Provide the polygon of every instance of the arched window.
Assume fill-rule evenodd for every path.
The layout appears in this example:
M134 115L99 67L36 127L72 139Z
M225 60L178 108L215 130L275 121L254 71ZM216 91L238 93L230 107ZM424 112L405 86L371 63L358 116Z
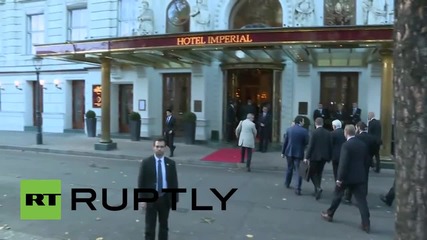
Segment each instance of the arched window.
M229 29L254 28L259 28L282 27L283 25L283 21L282 8L279 0L239 0L235 5L231 11L229 25Z
M190 7L189 3L185 0L172 0L170 4L168 5L166 15L166 33L176 33L189 32L190 22Z

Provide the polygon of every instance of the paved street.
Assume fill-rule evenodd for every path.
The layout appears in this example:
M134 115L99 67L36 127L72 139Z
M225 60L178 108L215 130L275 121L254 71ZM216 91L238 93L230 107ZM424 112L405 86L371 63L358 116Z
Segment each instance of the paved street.
M197 205L213 205L214 211L191 211L191 197L189 193L181 195L178 211L171 212L170 223L170 240L267 239L287 240L328 239L373 239L377 240L392 239L394 231L394 210L383 205L378 198L379 194L387 190L393 182L393 171L385 170L378 174L371 173L369 203L371 211L372 233L368 235L357 228L360 222L358 209L353 206L341 205L333 223L324 222L320 217L320 211L325 210L330 203L333 184L330 164L325 168L324 198L317 202L311 195L313 187L310 183L304 183L302 196L297 196L283 187L283 172L254 169L249 174L233 165L226 166L222 165L197 166L179 163L178 169L179 173L180 187L198 188ZM120 212L110 212L102 209L100 201L94 202L99 211L90 211L86 206L78 205L77 211L70 211L70 187L91 187L100 193L102 188L108 188L108 200L111 205L121 204L121 188L135 188L139 164L137 160L111 159L6 150L0 150L0 239L26 240L33 239L47 240L62 239L94 240L143 239L144 215L139 211L134 211L130 202L128 208ZM19 216L19 184L21 179L62 179L62 221L20 221ZM216 188L223 194L231 188L239 188L227 203L227 211L220 211L220 201L207 189Z

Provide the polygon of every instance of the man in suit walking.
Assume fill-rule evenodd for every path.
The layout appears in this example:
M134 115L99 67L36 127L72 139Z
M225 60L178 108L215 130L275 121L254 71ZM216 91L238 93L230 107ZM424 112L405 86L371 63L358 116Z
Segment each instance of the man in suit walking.
M353 192L358 203L357 205L360 211L362 223L361 228L368 233L370 232L370 214L366 198L367 194L366 190L367 190L366 166L369 166L369 154L366 145L359 139L355 137L355 127L352 125L347 125L344 130L345 136L347 140L342 146L339 163L334 197L329 208L321 213L322 218L328 221L332 221L335 213L339 206L344 193L344 189L349 188Z
M377 149L377 142L375 138L371 135L367 133L367 127L365 123L361 121L356 124L355 130L356 134L356 138L360 139L366 145L368 153L369 159L369 165L366 166L366 177L368 183L369 175L369 168L372 164L372 159L376 149ZM352 193L350 189L347 189L345 192L344 202L347 204L351 204ZM366 184L366 187L368 187L368 184ZM368 190L365 191L368 192Z
M173 157L174 155L174 151L176 147L174 144L175 129L176 121L175 117L172 115L172 111L173 110L169 109L167 110L166 111L166 117L164 130L164 134L166 142L166 145L169 147L170 151L170 157Z
M324 166L326 162L331 160L332 150L332 141L331 137L330 132L323 127L323 118L316 118L315 123L316 128L313 132L310 139L306 155L304 162L308 163L309 160L310 167L309 174L315 188L315 193L314 193L316 200L320 199L322 192L321 183Z
M382 135L381 124L376 118L375 120L375 115L373 112L369 112L368 115L368 133L375 137L375 138L377 142L377 147L374 154L375 158L375 164L372 166L375 167L374 171L378 173L380 172L380 158L379 154L380 146L382 145L382 141L381 136Z
M272 128L272 119L271 115L268 110L268 107L264 106L262 109L262 112L259 117L259 144L259 151L263 153L267 151L268 144L270 140L271 136Z
M249 113L246 120L241 121L235 131L236 135L236 136L239 140L238 139L238 144L241 148L241 163L244 163L245 158L245 154L247 154L247 159L246 163L247 171L250 172L251 170L251 166L252 152L255 147L255 140L257 133L256 127L254 121L254 115L251 113Z
M166 188L174 189L178 188L178 182L176 166L174 161L164 156L164 150L166 146L166 143L164 139L158 139L153 142L153 147L154 155L143 160L140 167L138 181L138 188L156 189L158 192L158 198L155 202L141 203L141 207L146 210L145 221L145 240L155 240L155 234L157 217L158 215L159 223L158 240L168 240L168 219L173 200L175 200L175 206L178 201L178 196L176 199L172 199L172 194L162 192L162 189L168 189ZM143 197L152 197L150 196L140 196Z
M337 172L339 164L339 161L341 149L342 144L346 141L342 127L342 122L337 119L332 122L333 129L334 129L332 133L331 131L332 145L332 163L333 169L334 179L337 180Z
M290 185L292 181L292 177L294 176L295 192L296 195L301 195L302 176L299 175L299 171L300 163L304 157L304 150L308 143L309 138L308 131L302 127L304 124L304 120L301 116L297 116L294 121L294 125L287 129L284 137L284 141L281 154L282 158L286 156L287 162L287 170L285 180L285 184L286 188L290 188ZM292 173L295 172L295 174Z

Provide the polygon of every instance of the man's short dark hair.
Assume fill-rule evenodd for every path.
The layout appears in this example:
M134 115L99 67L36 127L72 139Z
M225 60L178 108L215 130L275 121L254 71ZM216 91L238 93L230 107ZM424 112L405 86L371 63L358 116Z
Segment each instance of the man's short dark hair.
M315 125L318 126L323 126L324 122L323 118L319 117L315 119Z
M296 116L294 120L294 123L297 124L301 124L302 120L303 122L303 117L301 116Z
M166 109L166 112L171 112L172 114L172 110L170 109Z
M166 144L166 140L162 137L158 138L157 138L153 140L153 146L155 146L156 142L165 142Z
M366 131L367 127L367 126L363 121L359 121L356 125L361 131Z

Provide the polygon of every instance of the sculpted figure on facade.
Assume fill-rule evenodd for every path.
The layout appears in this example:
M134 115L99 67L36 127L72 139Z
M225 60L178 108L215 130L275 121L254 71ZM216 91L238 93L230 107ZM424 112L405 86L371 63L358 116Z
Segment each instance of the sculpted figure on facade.
M315 10L314 1L312 0L296 0L294 14L294 22L295 26L311 26L315 25Z
M393 22L394 14L393 5L392 1L388 0L364 0L363 3L363 18L364 22L362 22L366 25L371 24L386 24L391 23Z
M325 0L325 25L354 25L355 23L355 9L354 2L349 0Z
M192 21L192 31L206 31L210 30L211 15L210 15L208 7L204 0L196 0L196 5L192 7L191 13Z
M145 1L142 1L139 7L138 26L136 33L138 35L150 35L154 33L154 15L152 9L149 8L149 2L144 0Z

